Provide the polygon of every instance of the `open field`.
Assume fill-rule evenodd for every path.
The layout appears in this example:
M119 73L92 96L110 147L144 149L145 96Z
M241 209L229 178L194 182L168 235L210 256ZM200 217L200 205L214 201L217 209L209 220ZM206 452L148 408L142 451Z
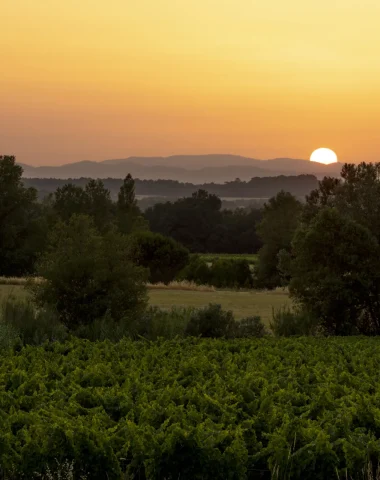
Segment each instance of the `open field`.
M150 290L149 295L151 304L163 308L168 308L175 306L204 307L210 303L221 304L223 309L232 310L237 319L249 316L259 315L265 323L268 323L272 316L272 308L278 309L285 305L290 305L291 302L287 293L282 290L276 290L272 292L262 291L220 291L208 292L196 291Z
M204 307L211 303L221 304L223 309L232 310L237 319L249 316L259 315L266 324L270 321L272 314L272 308L278 309L283 306L292 304L286 291L281 290L269 291L196 291L156 289L149 289L150 304L162 308L167 309L173 306ZM18 285L0 285L0 299L12 294L18 296L26 296L27 294L24 288Z
M233 260L244 259L248 261L250 263L255 264L257 261L257 254L200 254L199 257L205 261L211 263L217 259Z

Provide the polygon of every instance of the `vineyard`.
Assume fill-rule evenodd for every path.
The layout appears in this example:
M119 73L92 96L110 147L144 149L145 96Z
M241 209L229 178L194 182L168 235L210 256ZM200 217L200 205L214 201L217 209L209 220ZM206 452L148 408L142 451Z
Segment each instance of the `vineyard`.
M65 343L52 343L2 354L0 367L0 477L5 479L36 478L65 464L73 465L74 478L109 479L292 479L374 478L380 456L380 339L352 337L348 338L322 338L235 340L231 341L191 339L153 342L124 340L116 344L75 339Z

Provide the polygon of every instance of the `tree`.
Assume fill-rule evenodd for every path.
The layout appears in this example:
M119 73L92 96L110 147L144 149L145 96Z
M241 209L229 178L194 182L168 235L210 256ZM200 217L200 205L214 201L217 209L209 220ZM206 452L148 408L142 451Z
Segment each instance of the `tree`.
M361 163L357 165L351 164L345 164L342 168L341 175L341 179L326 177L319 183L318 188L310 193L306 200L306 205L302 217L302 221L307 223L318 214L318 212L326 206L334 207L342 214L354 220L358 223L368 228L380 242L380 163Z
M144 309L146 302L146 271L132 262L129 242L127 238L112 230L102 237L96 229L90 216L73 215L67 223L59 222L52 231L49 240L49 247L39 262L37 272L45 280L30 287L37 305L53 307L57 310L60 321L71 330L81 325L87 325L98 319L102 319L107 313L114 321L118 322L128 315L136 315Z
M137 202L135 196L135 181L129 173L124 180L118 195L117 206L117 222L120 232L127 234L137 230L147 230L147 225L137 205Z
M370 334L380 334L380 270L378 262L380 252L378 240L369 230L352 219L341 214L336 208L323 207L308 225L304 223L298 228L293 240L291 256L285 264L291 279L289 287L291 296L305 309L314 315L328 333L338 335L358 333Z
M63 186L57 189L52 199L52 207L60 220L67 221L74 215L87 215L93 218L94 224L99 231L104 232L110 228L114 219L114 205L111 199L109 190L105 188L102 180L92 180L88 181L84 188L70 183Z
M53 207L59 218L64 221L69 221L73 215L85 215L88 210L88 198L83 188L69 183L56 190L53 201Z
M221 199L215 195L210 194L204 190L199 190L193 193L191 197L182 198L172 203L160 204L146 211L145 215L148 220L152 230L173 238L193 252L199 253L203 252L212 251L213 246L210 240L213 235L215 240L215 234L221 222Z
M176 275L189 263L189 251L179 243L172 239L159 234L145 231L132 234L131 239L133 246L133 257L135 262L140 265L149 269L150 273L149 279L151 283L157 283L159 282L168 283L175 279Z
M90 180L85 187L85 193L87 197L87 208L86 214L92 217L96 228L101 232L107 231L111 226L114 216L114 207L109 190L106 189L102 181L98 179L99 180Z
M22 181L22 167L16 165L14 156L0 156L0 275L11 276L18 276L33 272L35 260L44 245L45 234L42 207L37 202L37 191L33 188L25 188Z
M259 252L258 264L256 270L256 278L257 286L261 288L274 288L281 285L281 280L278 268L278 255L281 250L289 251L293 235L297 227L302 207L301 203L291 194L283 191L273 197L264 205L263 217L257 228L258 234L263 244Z

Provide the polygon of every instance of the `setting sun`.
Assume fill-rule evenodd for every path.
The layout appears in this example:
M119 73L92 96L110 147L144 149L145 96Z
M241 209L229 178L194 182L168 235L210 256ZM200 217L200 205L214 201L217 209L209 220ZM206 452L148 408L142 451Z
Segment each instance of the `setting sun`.
M324 164L328 164L337 163L338 159L336 154L333 150L326 148L320 148L316 150L311 154L310 161Z

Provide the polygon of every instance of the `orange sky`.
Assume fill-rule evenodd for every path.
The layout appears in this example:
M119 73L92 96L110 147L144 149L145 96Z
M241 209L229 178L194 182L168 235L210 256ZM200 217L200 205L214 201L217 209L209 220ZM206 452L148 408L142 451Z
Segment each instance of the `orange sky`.
M98 160L136 155L164 155L194 153L232 153L261 158L285 156L307 159L315 148L325 146L334 149L341 161L380 161L380 2L375 0L65 0L0 0L0 154L15 154L20 162L35 164L58 164L86 159Z

